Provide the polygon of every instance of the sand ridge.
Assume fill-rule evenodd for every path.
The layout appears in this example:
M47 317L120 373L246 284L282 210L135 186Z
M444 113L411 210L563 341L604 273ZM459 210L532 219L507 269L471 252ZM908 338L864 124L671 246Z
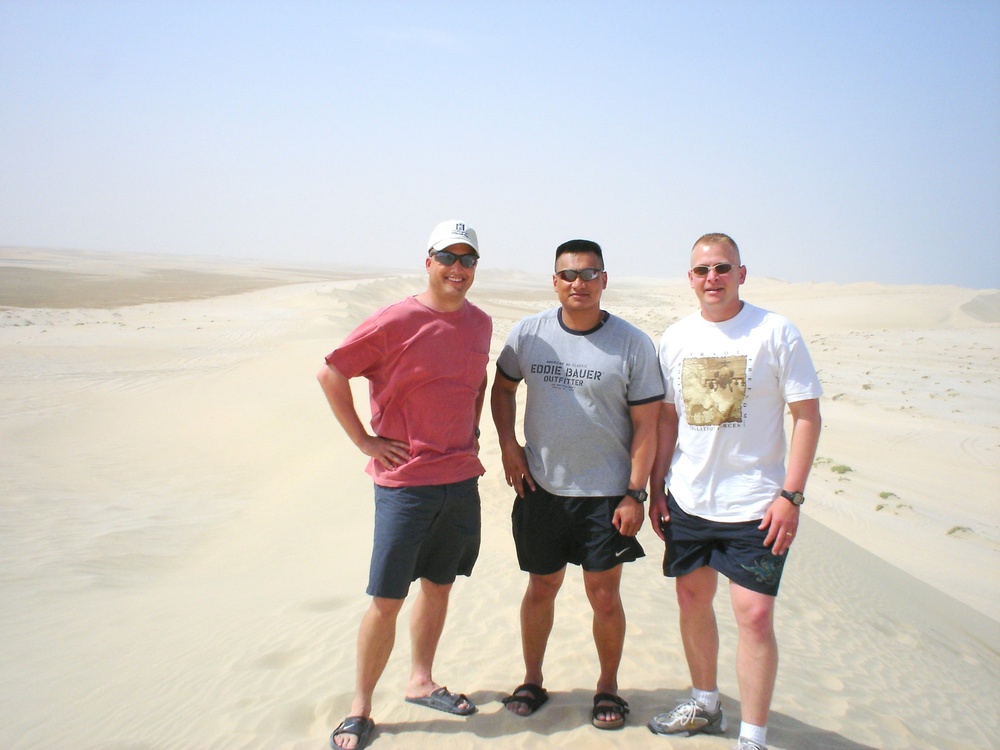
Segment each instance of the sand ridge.
M371 534L371 491L362 457L340 432L313 377L323 355L373 309L423 289L423 273L323 272L212 262L149 262L23 251L13 259L0 253L0 279L14 266L49 273L34 280L48 304L28 308L0 302L0 490L0 566L2 665L0 748L166 748L321 748L349 705ZM995 292L941 287L793 284L750 276L744 297L792 318L806 336L824 382L824 431L799 538L789 563L776 615L782 658L768 740L771 748L993 748L1000 724L995 698L1000 682L1000 418L996 388L1000 338ZM465 721L406 704L402 694L409 658L405 626L375 700L376 747L681 747L696 750L731 748L735 737L656 738L643 727L650 716L688 693L671 585L659 573L660 547L648 526L639 534L648 556L626 570L622 589L630 624L620 686L634 713L621 733L600 733L587 723L596 670L588 608L575 570L560 596L546 670L552 701L532 719L511 718L498 702L521 678L517 610L524 585L509 536L510 491L502 481L495 431L483 420L484 547L473 578L457 583L436 669L437 679L479 701L481 713ZM612 274L604 305L658 338L664 327L694 309L686 280L616 279ZM493 360L515 320L555 304L549 279L483 268L469 297L494 316ZM101 307L83 306L75 288L81 279L146 279L144 303L106 296ZM733 672L735 637L721 592L723 706L736 727L739 695ZM169 289L186 272L200 290L198 298L177 299ZM250 277L276 283L237 289L230 280ZM366 404L364 383L356 383L356 399Z

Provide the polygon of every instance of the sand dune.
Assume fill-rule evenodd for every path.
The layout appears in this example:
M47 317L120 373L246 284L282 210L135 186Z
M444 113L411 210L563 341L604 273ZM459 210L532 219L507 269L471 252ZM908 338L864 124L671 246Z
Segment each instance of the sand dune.
M139 749L322 748L351 701L357 623L363 610L371 531L371 492L362 457L339 431L312 376L323 355L374 308L423 289L423 274L271 268L259 265L0 249L0 534L2 670L0 748ZM991 748L1000 732L1000 398L1000 292L938 287L800 284L752 278L744 296L792 317L806 335L824 381L824 431L801 532L785 575L777 616L782 659L769 736L771 748ZM659 544L648 527L639 535L649 556L627 569L622 587L630 626L620 684L634 714L622 732L601 733L587 723L596 667L586 602L575 570L561 595L546 668L552 702L530 720L511 717L498 702L521 678L517 613L525 578L517 569L508 527L510 491L502 482L495 433L484 421L484 548L475 575L457 584L435 677L478 701L481 713L463 721L403 702L409 655L405 627L376 698L377 748L467 747L592 748L619 746L730 749L735 737L656 738L643 727L650 716L688 693L671 585L659 574ZM692 309L692 296L684 281L612 278L605 306L658 338L664 327ZM514 320L554 304L549 280L483 268L470 297L495 317L494 358ZM723 614L721 691L734 727L738 716L731 618Z

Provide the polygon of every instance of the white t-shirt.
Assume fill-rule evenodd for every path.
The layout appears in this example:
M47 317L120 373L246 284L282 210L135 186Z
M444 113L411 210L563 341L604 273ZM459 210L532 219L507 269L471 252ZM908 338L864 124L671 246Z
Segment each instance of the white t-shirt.
M658 352L666 389L665 401L675 404L679 419L678 440L666 483L678 504L688 513L713 521L738 522L760 519L781 490L785 475L786 439L783 420L787 403L818 398L823 390L800 332L786 318L744 302L742 310L733 318L717 324L704 319L698 311L669 327L662 337Z
M628 486L631 464L632 425L629 407L662 400L664 392L653 343L648 335L620 318L609 314L604 322L588 332L574 331L563 326L559 307L522 319L512 330L497 362L498 370L511 381L525 380L527 388L524 423L526 457L533 479L551 494L574 497L623 496Z

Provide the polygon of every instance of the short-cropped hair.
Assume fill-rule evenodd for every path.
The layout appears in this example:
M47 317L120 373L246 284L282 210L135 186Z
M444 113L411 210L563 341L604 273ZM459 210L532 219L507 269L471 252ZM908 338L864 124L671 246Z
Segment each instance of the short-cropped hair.
M735 253L739 262L740 258L740 252L736 242L728 235L722 233L708 233L699 238L692 247L692 251L701 244L717 244L724 243L729 244Z
M603 266L603 253L600 245L593 241L582 239L574 239L563 243L557 247L555 255L556 262L561 255L568 253L590 253L594 254L600 258Z

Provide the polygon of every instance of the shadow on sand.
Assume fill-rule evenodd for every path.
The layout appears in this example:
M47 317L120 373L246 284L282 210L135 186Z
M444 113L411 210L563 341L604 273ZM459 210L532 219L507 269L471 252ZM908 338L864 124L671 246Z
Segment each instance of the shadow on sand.
M448 717L435 718L431 713L417 721L386 722L377 724L376 735L402 735L408 732L438 733L445 736L468 735L471 747L476 737L487 740L531 734L541 737L551 737L589 726L593 694L580 688L568 692L550 691L550 700L535 716L525 718L515 717L502 708L501 702L507 693L487 690L473 692L468 695L481 708L478 713L464 720ZM768 744L777 748L807 748L821 750L878 750L871 746L856 742L833 731L809 725L791 716L772 711L769 722ZM632 690L625 688L621 694L630 704L630 714L625 729L607 733L608 738L617 737L619 742L633 742L637 735L655 739L646 727L649 719L688 697L688 690ZM723 694L722 703L729 725L723 736L735 742L739 727L739 702Z

